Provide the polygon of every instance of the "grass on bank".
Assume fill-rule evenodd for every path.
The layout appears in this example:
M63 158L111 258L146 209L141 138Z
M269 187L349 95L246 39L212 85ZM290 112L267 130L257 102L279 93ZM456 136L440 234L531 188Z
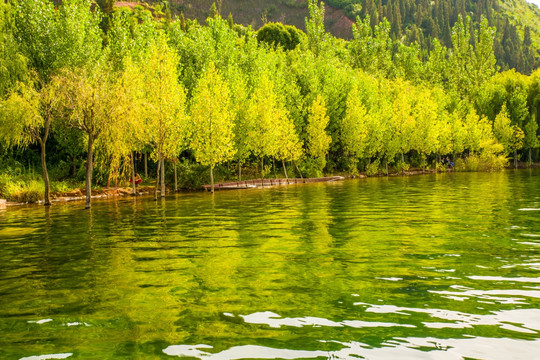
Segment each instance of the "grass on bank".
M39 171L32 168L14 167L0 170L0 198L17 203L33 203L44 200L44 182ZM318 177L328 175L334 175L353 176L363 174L370 176L386 176L386 164L376 160L371 162L350 164L346 173L332 169L331 163L326 174L321 173L317 164L305 161L298 165L303 177ZM493 152L485 152L478 154L470 154L466 157L456 159L454 171L499 171L510 165L508 158ZM208 167L185 160L181 160L177 165L177 172L178 188L184 190L200 190L201 186L210 182ZM69 178L61 180L50 178L50 188L52 198L64 196L83 196L85 184L80 178ZM238 166L225 164L215 167L215 182L238 181ZM397 162L389 165L388 169L389 174L400 174L404 171L417 173L421 171L421 160L410 157L414 166L410 167L408 163ZM281 162L266 161L264 171L264 178L285 178ZM242 170L242 180L260 179L260 163L253 162L243 165ZM98 169L95 174L92 189L93 193L97 194L106 192L106 185L108 174L101 174ZM444 172L450 169L432 160L426 163L426 172ZM173 189L174 183L174 171L173 165L169 163L166 168L166 183L169 189ZM153 186L155 181L152 177L156 169L149 169L148 178L138 169L144 180L142 185L146 187ZM300 177L293 163L286 163L289 178ZM119 179L118 188L129 188L131 185L127 179ZM520 167L526 167L527 163L520 163ZM110 181L113 188L114 181Z

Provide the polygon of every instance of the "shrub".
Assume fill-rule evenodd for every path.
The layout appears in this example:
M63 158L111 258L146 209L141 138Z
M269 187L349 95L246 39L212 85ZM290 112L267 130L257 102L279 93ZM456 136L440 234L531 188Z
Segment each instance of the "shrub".
M23 181L11 181L4 185L3 188L2 195L9 201L23 203L27 202L31 203L43 200L44 196L44 185L42 181L35 180L31 180L27 182Z
M380 172L380 161L381 160L377 159L376 160L366 165L366 174L367 176L371 176L378 175Z

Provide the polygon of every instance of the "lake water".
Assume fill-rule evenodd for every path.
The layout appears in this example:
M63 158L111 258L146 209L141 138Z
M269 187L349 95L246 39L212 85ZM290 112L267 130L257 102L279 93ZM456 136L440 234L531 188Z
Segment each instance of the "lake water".
M216 360L249 359L540 359L540 171L521 170L498 173L462 173L390 178L377 178L249 190L180 194L155 202L150 198L96 201L88 212L81 203L13 208L0 212L0 359L171 359L181 357Z

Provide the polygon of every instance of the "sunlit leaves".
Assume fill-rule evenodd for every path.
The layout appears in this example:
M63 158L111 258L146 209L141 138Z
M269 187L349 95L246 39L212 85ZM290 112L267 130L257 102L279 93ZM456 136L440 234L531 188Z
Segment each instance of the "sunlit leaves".
M209 66L205 71L202 76L195 91L191 109L191 129L192 133L190 146L193 151L197 161L204 165L214 166L232 158L234 154L233 129L234 124L233 119L233 114L230 107L230 96L229 89L212 62Z

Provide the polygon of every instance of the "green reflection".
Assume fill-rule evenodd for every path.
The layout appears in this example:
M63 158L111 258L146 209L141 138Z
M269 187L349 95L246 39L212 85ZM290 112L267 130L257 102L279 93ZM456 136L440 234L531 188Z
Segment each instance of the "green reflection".
M365 348L381 349L400 339L477 339L483 343L500 339L539 340L540 266L540 209L540 172L536 170L488 174L480 173L440 174L420 177L374 178L325 184L319 183L259 190L180 194L156 201L146 198L97 201L91 210L81 210L79 204L19 208L0 212L0 358L12 359L35 355L73 353L71 358L130 359L169 358L163 350L174 345L207 344L206 353L226 353L235 347L249 355L250 344L266 348L307 351L318 356L319 352L338 351L359 355L351 344L362 343ZM423 344L416 351L433 349Z

